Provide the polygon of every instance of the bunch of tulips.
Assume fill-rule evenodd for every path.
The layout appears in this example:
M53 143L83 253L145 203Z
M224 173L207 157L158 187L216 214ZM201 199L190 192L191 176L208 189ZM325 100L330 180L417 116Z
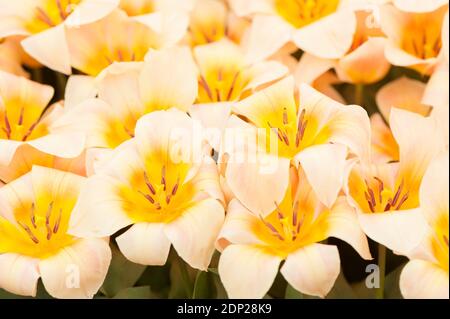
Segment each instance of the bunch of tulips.
M109 298L353 298L358 297L449 298L449 0L0 0L0 297ZM365 273L366 265L374 265L375 273ZM354 273L362 273L372 277L355 279Z

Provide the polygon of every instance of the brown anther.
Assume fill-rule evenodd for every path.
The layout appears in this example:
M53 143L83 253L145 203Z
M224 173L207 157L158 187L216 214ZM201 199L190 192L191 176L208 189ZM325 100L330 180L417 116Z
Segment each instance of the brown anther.
M391 205L391 200L389 200L384 208L384 212L388 211L391 209L392 203Z
M123 124L123 128L127 135L128 135L132 138L134 138L134 133L124 125Z
M400 208L408 198L409 196L409 192L405 193L398 203L395 209L396 210L400 209Z
M263 223L272 233L275 236L280 240L283 241L284 239L284 238L274 226L268 222L264 220L264 219L261 215L260 218Z
M280 218L280 220L284 218L283 214L281 209L277 203L278 202L273 202L275 203L277 214L279 220Z
M228 101L230 100L236 84L237 79L240 73L240 71L236 72L234 76L229 90L227 95L226 100Z
M290 142L289 144L289 140L288 137L284 131L281 131L281 129L278 129L281 133L282 138L286 145L289 146Z
M146 172L144 172L144 180L147 187L154 196L156 193L156 191L150 181Z
M40 243L39 242L39 241L36 237L32 232L30 228L27 225L20 222L19 223L19 224L26 232L32 241L36 244Z
M6 134L8 139L10 139L11 135L11 130L12 132L9 120L7 114L7 113L5 110L4 116L5 128L4 126L3 130Z
M398 200L403 188L404 181L402 179L402 181L397 190L392 200L392 205L396 205L397 201Z
M379 184L379 190L378 188L379 194L379 201L381 204L382 200L382 192L384 189L384 185L383 181L379 178L378 177L374 177L374 178Z
M202 76L200 76L199 82L200 86L202 86L206 92L210 100L213 101L213 98L211 90L204 77Z
M443 238L444 241L448 248L449 245L449 242L448 237L444 235Z
M60 208L58 217L54 225L53 230L53 232L55 235L58 231L60 226L62 215L62 208L61 210Z
M38 14L37 18L46 24L51 27L55 26L55 25L51 19L43 9L39 7L36 8Z
M267 122L267 124L271 130L275 132L276 134L277 132L277 136L280 141L283 141L283 136L282 138L281 132L280 130L274 127L273 128L269 122Z
M288 124L288 117L287 110L284 106L283 111L283 124L286 125Z
M295 226L297 225L297 221L298 213L299 206L298 201L296 201L293 208L293 212L292 225Z
M303 138L304 134L308 121L309 120L304 121L305 113L306 113L305 109L303 109L300 114L298 121L296 137L296 146L298 147L300 143L300 142Z
M23 124L24 114L24 108L22 105L18 121L18 125L21 126Z
M36 204L32 203L31 208L30 219L33 227L36 229L37 227L35 219L35 205Z
M170 195L166 195L166 200L165 198L166 204L169 204L171 199L171 195L169 194Z
M53 209L53 203L52 201L49 205L48 209L46 213L46 223L45 223L47 230L47 240L50 240L52 235L52 230L50 225L50 221L51 213Z
M119 48L117 51L118 59L119 61L123 61L124 60L122 52Z
M179 175L177 178L177 181L172 190L171 195L174 196L177 192L179 184Z
M216 88L215 90L217 98L217 101L220 102L222 101L219 89Z
M58 13L59 13L61 19L64 20L65 20L66 16L66 13L65 13L61 3L61 0L56 0L57 5L58 9Z
M22 141L26 141L28 138L32 133L35 128L39 122L39 119L31 125L25 135L23 136Z
M161 175L161 183L163 186L164 192L166 189L166 181L165 177L166 173L166 169L165 166L162 166Z
M150 203L154 204L155 202L155 200L148 194L146 194L140 191L138 191L143 197L144 195L144 199L145 197Z
M162 207L161 206L159 203L155 203L156 208L157 210L161 210Z

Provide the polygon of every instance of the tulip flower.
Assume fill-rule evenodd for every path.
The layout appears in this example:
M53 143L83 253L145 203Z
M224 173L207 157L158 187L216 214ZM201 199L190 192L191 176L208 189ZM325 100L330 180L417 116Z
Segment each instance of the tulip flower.
M253 21L249 37L250 55L255 59L263 59L275 53L281 48L291 41L300 49L315 56L327 59L336 59L342 57L351 47L357 22L353 10L361 6L354 6L350 1L308 0L231 0L230 5L238 16L253 16Z
M244 33L250 25L247 19L236 17L232 11L228 9L224 2L220 0L197 0L190 13L189 40L192 46L200 45L218 41L222 39L227 38L237 44L239 44L244 36Z
M405 77L401 77L383 86L376 94L376 101L380 112L371 116L373 160L376 162L385 163L399 160L399 152L398 145L388 125L390 116L390 111L392 107L409 111L425 116L430 114L431 107L422 103L425 91L425 84L419 81L410 79Z
M402 294L405 298L449 298L449 248L448 244L449 232L449 205L448 201L449 195L449 158L447 153L441 155L431 163L425 174L419 191L420 209L425 218L427 226L427 232L420 246L415 249L409 256L411 260L406 265L403 269L400 278L400 287Z
M94 76L98 75L104 69L115 62L142 62L149 50L163 47L165 44L162 35L166 35L166 33L159 34L155 32L146 25L128 17L123 11L116 10L97 22L75 28L71 28L67 30L67 38L71 61L71 65L75 68L89 75ZM105 34L115 34L112 39L105 37Z
M96 82L89 78L73 78L67 92L71 107L60 121L61 125L72 131L87 134L87 158L93 158L94 163L99 161L122 143L134 137L136 122L144 115L159 110L163 110L175 107L187 112L197 96L197 71L188 48L173 48L150 52L145 63L125 63L113 64L104 71L102 76ZM95 170L95 167L89 167L88 171ZM88 167L97 165L88 163Z
M325 297L332 287L340 271L340 261L337 247L322 243L327 237L337 237L352 245L364 259L371 259L366 237L359 227L355 210L349 206L344 197L339 197L329 209L320 202L311 187L304 173L294 169L290 185L283 200L277 203L275 209L265 217L254 211L249 211L239 200L234 199L230 202L226 219L219 237L218 246L223 249L219 263L219 275L230 298L262 298L271 287L282 261L280 272L291 286L302 293L321 297ZM345 152L345 147L334 145L340 151ZM253 200L257 202L261 199L254 195Z
M214 251L214 244L223 222L224 216L223 200L218 180L217 169L211 158L203 156L201 142L194 129L194 121L185 113L175 109L166 111L156 111L146 115L137 122L134 138L118 147L111 158L98 173L90 178L74 211L74 218L71 223L74 235L93 237L103 237L111 235L130 225L132 226L116 238L120 251L132 262L147 265L164 265L172 244L179 256L194 268L203 270L207 269Z
M394 137L399 147L399 162L375 165L366 165L356 164L350 171L348 182L347 193L350 197L353 204L358 209L360 222L363 229L369 237L396 252L407 253L419 244L424 231L423 217L420 212L419 189L424 175L430 163L439 153L445 149L445 143L443 135L434 117L426 117L403 110L392 108L390 112L390 126Z
M0 37L15 35L19 35L28 37L21 42L26 52L41 63L57 71L68 74L71 74L69 49L67 42L67 34L66 32L68 27L77 27L94 22L106 16L119 5L119 0L24 0L22 1L2 1L0 4L2 7L0 30Z
M20 47L16 40L11 37L9 38L0 39L0 70L17 75L27 77L28 75L26 71L22 67L22 63L20 53Z
M24 165L29 167L33 162L33 158L41 156L45 157L45 153L63 159L74 159L82 154L85 146L85 138L84 134L66 129L58 125L58 120L64 112L63 108L57 103L47 108L48 103L51 99L53 94L53 88L49 86L38 83L0 71L0 179L10 180L8 176L12 177L16 176L14 171L5 171L5 167Z
M106 239L84 238L74 236L69 234L69 224L73 208L85 179L77 175L39 166L34 166L31 172L15 180L0 188L0 287L12 293L27 296L36 296L38 278L41 278L45 288L50 295L57 298L92 298L103 283L111 260L111 252Z
M441 37L445 15L448 11L448 5L444 5L431 12L404 12L389 4L381 7L381 28L388 38L385 51L386 58L394 65L412 68L424 74L431 74L437 63L442 50L442 39Z
M274 201L280 202L284 196L288 183L288 173L291 162L295 165L301 162L307 175L313 170L327 171L312 158L301 154L306 150L317 146L335 143L348 146L353 154L367 161L369 157L370 126L367 114L361 107L354 105L343 105L323 95L307 85L300 85L299 103L294 94L294 81L292 77L288 77L268 87L233 105L233 112L249 122L234 117L227 126L221 152L230 158L226 165L225 178L235 196L250 210L262 209L264 214L274 210ZM310 181L320 200L329 207L334 203L337 193L327 193L319 190L325 180L315 179ZM239 134L259 135L257 139L263 141L240 139L245 146L238 143L231 144L227 143L227 132ZM327 182L339 184L343 182L341 175L333 175ZM244 161L238 159L242 156L254 152L257 158ZM251 199L254 195L259 197L258 207L251 207ZM340 156L331 149L327 154L331 159ZM249 184L253 185L250 192L248 188Z

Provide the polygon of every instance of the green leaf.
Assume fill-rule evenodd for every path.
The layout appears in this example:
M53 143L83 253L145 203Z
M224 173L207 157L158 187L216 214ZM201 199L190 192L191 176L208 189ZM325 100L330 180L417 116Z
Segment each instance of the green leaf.
M214 274L210 272L208 272L198 271L194 285L193 295L193 299L204 299L211 298L214 296L215 292L215 287L213 279Z
M146 266L136 264L131 262L126 259L114 245L112 245L112 259L110 267L104 283L101 290L106 296L111 297L115 296L121 291L127 288L133 287L146 268Z
M150 287L148 286L144 286L140 287L135 287L127 288L121 291L116 295L115 294L114 299L153 299L157 297L152 292Z

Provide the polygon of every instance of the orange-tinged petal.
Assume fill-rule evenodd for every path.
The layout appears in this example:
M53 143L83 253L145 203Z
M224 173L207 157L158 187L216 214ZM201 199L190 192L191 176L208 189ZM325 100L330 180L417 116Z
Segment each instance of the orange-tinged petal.
M120 250L128 260L138 264L147 265L163 265L166 263L169 253L171 244L164 232L164 224L156 223L136 223L124 233L116 238L116 240Z
M405 77L401 77L383 86L376 94L376 101L379 109L384 118L389 121L391 107L402 109L420 114L424 116L428 115L430 111L430 107L422 103L422 99L425 89L425 83Z
M73 245L65 248L56 255L39 262L39 268L44 286L51 296L59 298L93 298L94 294L99 290L106 276L111 259L111 252L107 240L101 239L82 239Z
M180 217L165 226L164 231L166 235L172 243L179 256L185 260L191 267L205 271L207 270L215 249L214 245L224 220L224 208L217 200L209 198L195 204L184 212Z
M289 256L286 260L280 271L281 273L292 287L301 292L309 295L318 296L324 298L332 288L337 277L340 271L340 260L338 251L336 246L325 245L321 244L313 244L300 249Z
M229 298L233 299L238 298L263 298L270 288L277 274L281 258L277 256L268 254L261 249L257 247L245 245L229 245L222 253L219 262L218 268L221 280L227 292Z
M430 262L419 260L413 260L406 264L402 271L400 278L400 289L404 298L411 299L449 299L449 274L440 268Z
M32 258L10 253L0 254L0 287L14 294L26 296L36 296L38 279L39 279L40 275L38 267L38 260Z

